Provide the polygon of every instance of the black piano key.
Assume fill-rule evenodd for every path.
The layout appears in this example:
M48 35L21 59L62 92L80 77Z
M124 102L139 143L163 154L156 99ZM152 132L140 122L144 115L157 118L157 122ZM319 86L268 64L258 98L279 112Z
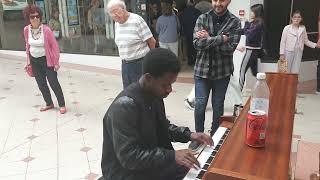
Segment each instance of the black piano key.
M230 129L228 129L227 128L226 133L229 133L230 131Z
M220 149L221 145L219 143L215 148L214 150L218 151Z
M211 163L215 157L216 153L216 151L213 151L211 155L208 159L206 163L211 164Z
M205 173L207 171L201 170L197 177L195 178L201 179Z
M225 139L227 135L228 134L224 134L222 137L222 139Z
M221 139L218 144L222 144L223 143L223 139Z
M211 154L211 156L215 156L217 152L218 151L213 151Z
M202 169L207 170L209 166L209 164L205 164Z
M211 164L211 163L215 156L210 156L206 162L207 164Z

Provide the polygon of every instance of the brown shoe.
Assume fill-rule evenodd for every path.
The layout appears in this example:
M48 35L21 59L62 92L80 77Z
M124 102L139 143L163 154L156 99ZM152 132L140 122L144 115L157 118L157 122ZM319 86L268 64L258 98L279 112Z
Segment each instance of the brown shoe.
M40 112L46 111L54 108L54 105L53 104L51 105L40 108Z
M59 112L60 110L60 114L65 114L67 110L66 111L66 107L60 107Z

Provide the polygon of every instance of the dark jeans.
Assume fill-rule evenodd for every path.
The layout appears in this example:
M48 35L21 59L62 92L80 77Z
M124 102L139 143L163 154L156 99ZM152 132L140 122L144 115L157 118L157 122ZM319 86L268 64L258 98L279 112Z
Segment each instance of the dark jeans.
M47 64L46 58L45 56L37 58L30 56L31 62L30 60L32 67L33 71L36 81L45 101L47 106L52 105L53 105L53 100L52 102L51 94L49 88L47 84L47 80L45 79L48 79L49 84L56 96L60 107L64 107L65 106L65 102L63 93L59 82L57 76L57 72L53 70L55 69L52 67L48 67Z
M219 122L220 117L223 115L224 111L224 103L226 91L229 83L230 77L230 76L227 77L222 79L214 80L206 79L198 77L195 77L195 108L194 112L195 124L195 128L196 132L204 132L205 112L209 97L210 93L211 90L212 92L212 96L211 100L213 112L211 131L211 135L213 135L218 128L220 123Z
M124 89L132 83L138 81L142 74L142 62L143 58L140 58L135 60L129 61L122 60L122 73L123 89Z

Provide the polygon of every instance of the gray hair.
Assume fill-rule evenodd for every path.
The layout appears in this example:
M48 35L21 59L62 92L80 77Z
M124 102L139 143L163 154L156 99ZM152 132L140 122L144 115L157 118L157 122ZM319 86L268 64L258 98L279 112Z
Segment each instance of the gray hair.
M120 0L110 0L107 5L106 9L107 11L111 9L109 8L115 7L113 6L117 6L123 9L126 9L126 5L125 5L124 1Z

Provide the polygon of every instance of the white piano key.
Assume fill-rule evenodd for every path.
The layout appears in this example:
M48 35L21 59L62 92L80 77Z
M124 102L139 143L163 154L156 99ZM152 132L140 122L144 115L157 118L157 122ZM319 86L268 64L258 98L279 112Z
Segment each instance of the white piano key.
M213 148L211 147L205 147L203 151L201 153L197 159L198 160L200 164L200 168L204 168L203 167L207 160L211 155L212 151L213 153Z
M192 180L196 179L196 178L200 172L202 170L198 170L194 168L191 168L185 177L184 180Z
M221 127L220 127L212 137L213 141L214 141L214 145L213 147L207 146L205 147L201 153L198 158L198 160L200 164L200 168L203 168L204 165L208 159L211 155L214 149L217 145L220 140L225 132L227 128Z
M226 131L228 129L224 127L219 127L215 133L212 137L212 138L214 142L214 149L218 143Z
M212 138L214 142L214 147L206 146L200 154L197 159L198 160L200 164L200 169L201 167L202 169L206 162L209 158L220 140L224 134L226 132L227 128L221 127L220 126L212 137ZM191 168L185 177L184 180L195 180L199 173L200 173L201 169L198 170L194 168Z

